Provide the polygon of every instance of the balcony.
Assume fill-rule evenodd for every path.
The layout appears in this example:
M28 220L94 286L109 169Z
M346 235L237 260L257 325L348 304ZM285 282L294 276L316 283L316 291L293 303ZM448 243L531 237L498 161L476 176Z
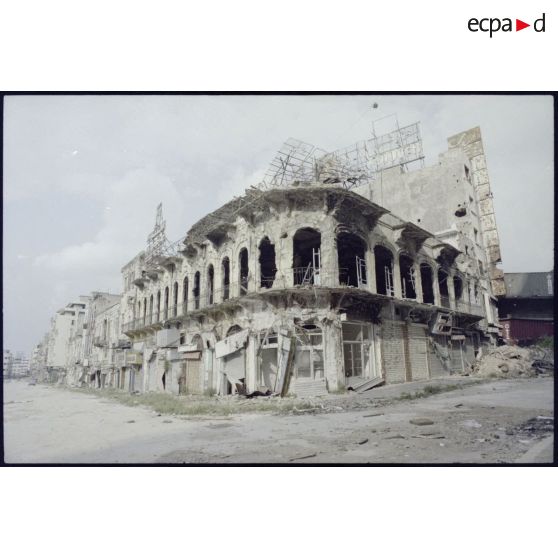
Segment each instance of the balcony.
M456 310L460 312L466 313L478 316L484 316L484 312L482 306L477 304L471 303L466 301L458 300L456 303Z
M123 325L122 329L123 333L146 332L160 329L167 325L183 321L186 317L201 312L206 312L213 307L226 303L238 304L244 295L272 293L284 289L324 288L347 289L368 292L372 295L382 298L386 296L394 298L394 286L390 283L388 295L382 295L371 291L369 285L363 283L356 287L343 285L343 279L347 276L347 272L344 268L335 274L327 273L322 269L315 269L311 267L292 268L287 271L288 276L279 272L272 278L259 278L254 291L248 290L248 283L245 277L240 281L223 285L221 289L214 289L210 292L204 291L202 286L200 296L191 296L185 301L167 308L162 307L160 311L137 318ZM477 316L484 316L482 306L459 300L454 308L459 312L467 313ZM447 309L451 308L449 295L440 295L440 302L438 306ZM407 302L416 302L416 299L408 299ZM293 282L289 283L292 275ZM395 300L406 301L402 298Z

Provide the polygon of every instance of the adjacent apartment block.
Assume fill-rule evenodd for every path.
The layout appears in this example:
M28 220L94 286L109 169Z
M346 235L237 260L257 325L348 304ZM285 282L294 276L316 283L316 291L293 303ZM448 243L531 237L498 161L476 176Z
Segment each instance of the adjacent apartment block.
M529 345L543 337L552 337L554 333L554 307L553 284L553 271L549 272L515 273L505 273L506 295L499 300L499 308L500 320L503 327L503 338L511 344Z

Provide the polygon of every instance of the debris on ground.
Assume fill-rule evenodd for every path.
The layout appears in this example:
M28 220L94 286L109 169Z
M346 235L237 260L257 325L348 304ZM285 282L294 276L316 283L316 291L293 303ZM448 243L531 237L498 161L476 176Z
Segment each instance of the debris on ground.
M552 351L548 349L537 347L524 348L513 346L505 345L496 348L473 363L471 367L470 374L485 377L496 377L500 378L509 377L533 377L542 374L553 374L554 368L554 360Z
M432 420L424 418L417 418L409 420L410 424L421 426L432 425L435 423Z
M317 453L313 453L311 454L305 455L298 457L294 457L288 460L290 461L290 462L298 460L308 459L309 458L316 457L317 455Z
M544 416L536 416L516 426L506 428L506 434L511 435L515 434L535 438L541 438L553 433L554 431L554 417Z

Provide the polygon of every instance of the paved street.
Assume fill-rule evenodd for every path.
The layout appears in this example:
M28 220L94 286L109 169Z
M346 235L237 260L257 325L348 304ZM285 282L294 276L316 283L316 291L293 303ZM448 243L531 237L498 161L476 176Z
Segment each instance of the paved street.
M43 385L31 386L21 381L4 382L4 415L5 461L11 463L268 463L509 463L527 457L529 462L551 462L553 446L546 417L553 416L553 378L535 378L531 379L493 381L423 398L379 405L370 397L370 408L340 412L300 415L245 414L226 417L193 417L160 416L148 409L127 406L96 396ZM389 393L389 387L374 389L375 393Z

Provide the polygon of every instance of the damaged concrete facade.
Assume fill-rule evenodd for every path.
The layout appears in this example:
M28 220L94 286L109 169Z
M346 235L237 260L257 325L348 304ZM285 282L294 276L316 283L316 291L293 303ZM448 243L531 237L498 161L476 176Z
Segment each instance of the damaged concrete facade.
M189 230L176 252L153 258L148 248L122 267L123 293L118 302L90 313L95 319L92 347L84 350L84 373L76 383L138 391L164 391L176 394L229 394L241 390L312 396L349 388L360 390L381 383L396 383L437 377L465 370L486 346L497 343L498 318L494 303L497 258L495 223L481 206L486 186L474 173L485 176L485 168L471 160L476 129L449 139L450 147L435 166L407 173L399 166L382 172L370 186L352 189L327 181L297 182L283 188L253 188L200 220ZM156 227L164 221L159 208Z
M124 331L144 357L144 390L166 390L175 393L231 393L242 383L250 391L277 391L282 374L290 370L289 392L301 394L324 393L377 381L396 382L424 379L463 370L487 344L494 344L499 330L490 280L487 250L482 238L481 212L471 172L472 164L464 150L452 147L436 167L403 174L399 168L383 173L375 186L383 188L382 205L377 204L377 191L356 193L334 185L314 183L264 191L255 188L202 219L187 233L179 258L166 258L153 269L141 269L142 253L124 268L126 309Z

